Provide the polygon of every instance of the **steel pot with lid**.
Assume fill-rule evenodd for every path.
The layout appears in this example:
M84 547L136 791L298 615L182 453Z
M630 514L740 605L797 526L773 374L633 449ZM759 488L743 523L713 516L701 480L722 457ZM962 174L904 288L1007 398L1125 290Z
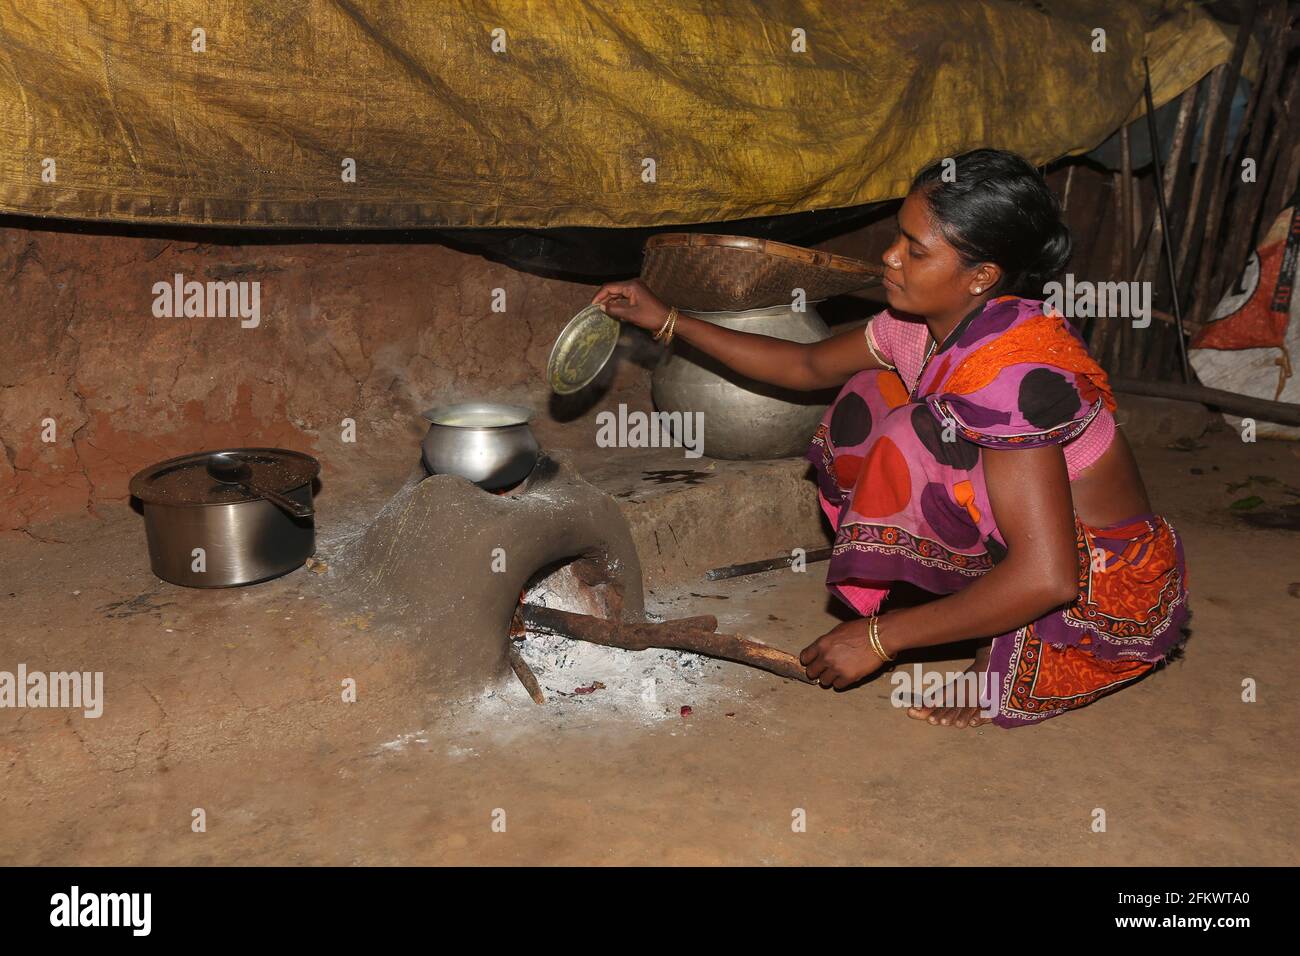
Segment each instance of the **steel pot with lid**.
M312 485L319 472L319 461L300 452L276 448L235 448L183 455L142 469L130 481L130 494L142 501L151 568L163 580L188 587L229 587L259 582L282 575L303 564L316 550Z

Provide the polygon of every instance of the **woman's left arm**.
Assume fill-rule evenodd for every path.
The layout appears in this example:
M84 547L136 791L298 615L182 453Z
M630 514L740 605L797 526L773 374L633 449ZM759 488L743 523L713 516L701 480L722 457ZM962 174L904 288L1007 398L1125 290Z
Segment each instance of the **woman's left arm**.
M878 639L891 657L901 650L1007 633L1078 597L1078 559L1073 505L1064 456L1059 444L1030 449L1004 450L980 449L993 518L1007 545L1007 554L997 565L956 593L920 605L891 611L878 618ZM884 663L873 653L867 634L866 619L843 623L805 648L799 657L811 677L819 678L823 686L846 687L878 669Z

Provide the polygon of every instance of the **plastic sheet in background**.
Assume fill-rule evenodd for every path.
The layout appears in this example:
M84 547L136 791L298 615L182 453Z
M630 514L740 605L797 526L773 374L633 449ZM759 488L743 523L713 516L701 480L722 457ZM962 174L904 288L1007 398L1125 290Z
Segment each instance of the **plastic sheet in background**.
M1012 149L1039 163L1089 150L1142 110L1142 54L1150 55L1156 104L1168 101L1230 55L1232 35L1187 0L1056 0L1052 2L901 0L790 3L771 0L660 0L652 4L573 0L393 4L374 0L59 0L0 0L0 212L102 221L289 228L638 227L710 222L850 207L901 196L917 169L931 159L987 144ZM1106 32L1106 53L1092 52L1096 29ZM356 161L355 183L343 180L346 160ZM505 50L493 52L494 31L504 31ZM655 182L643 180L647 158L655 161ZM806 52L792 50L797 30L807 39Z
M1239 79L1231 104L1221 154L1224 159L1230 156L1247 109L1252 86L1250 80L1244 76ZM1174 99L1155 109L1157 136L1160 142L1161 155L1166 161L1170 155L1179 109L1179 99ZM1086 158L1111 171L1122 170L1121 133L1118 129L1097 148L1086 153ZM1146 124L1142 122L1131 126L1129 130L1132 169L1136 172L1146 169L1151 161L1150 138ZM1208 127L1210 118L1202 114L1208 91L1203 88L1198 93L1192 133L1189 149L1193 164L1197 161L1202 138Z

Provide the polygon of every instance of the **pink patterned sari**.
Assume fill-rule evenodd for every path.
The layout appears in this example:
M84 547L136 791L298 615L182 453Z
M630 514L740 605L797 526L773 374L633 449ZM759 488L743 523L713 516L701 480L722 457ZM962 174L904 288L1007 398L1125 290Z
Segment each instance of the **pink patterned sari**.
M816 468L819 499L836 532L826 587L861 615L875 614L894 581L905 581L936 594L951 594L987 572L1008 553L992 514L981 462L981 448L1027 448L1070 442L1097 417L1116 408L1106 376L1072 326L1062 316L1044 313L1042 301L1002 295L970 313L928 358L911 393L896 371L869 369L851 377L821 421L806 456ZM1075 515L1080 591L1078 599L993 640L988 672L1000 726L1022 726L1088 703L1147 674L1180 640L1188 616L1186 567L1181 541L1167 519L1144 513L1100 529L1088 526Z

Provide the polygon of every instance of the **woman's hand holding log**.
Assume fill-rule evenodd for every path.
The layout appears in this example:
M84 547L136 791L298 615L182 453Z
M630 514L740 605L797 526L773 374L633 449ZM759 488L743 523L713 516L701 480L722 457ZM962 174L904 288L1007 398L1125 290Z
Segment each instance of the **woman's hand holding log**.
M806 669L807 676L824 688L844 689L860 681L883 667L886 662L873 650L869 636L869 619L865 618L842 623L807 646L799 655L799 661Z

